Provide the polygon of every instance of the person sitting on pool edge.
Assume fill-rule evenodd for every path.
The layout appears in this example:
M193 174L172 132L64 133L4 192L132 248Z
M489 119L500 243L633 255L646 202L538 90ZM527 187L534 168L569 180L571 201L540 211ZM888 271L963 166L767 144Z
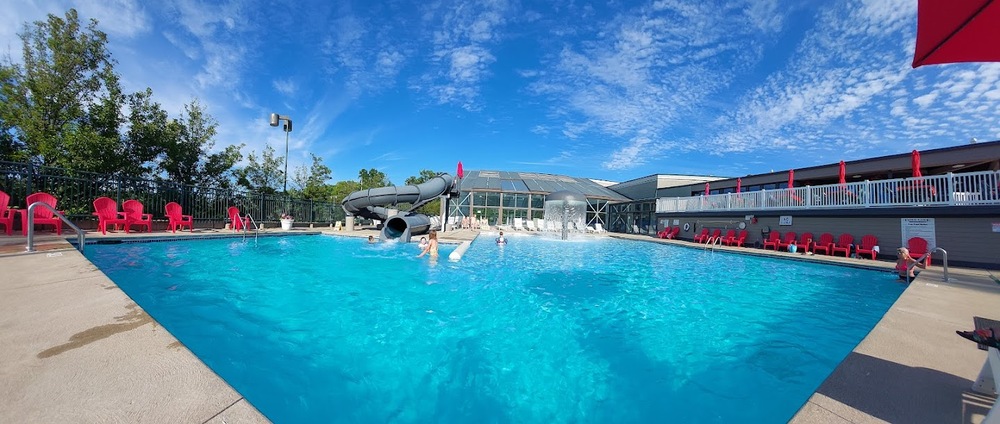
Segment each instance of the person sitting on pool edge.
M505 245L507 242L506 238L504 236L503 231L500 231L499 233L499 237L496 238L496 241L497 245Z
M427 245L417 257L421 257L427 254L433 259L438 257L438 250L437 231L431 231L429 234L429 241Z
M910 265L913 264L922 269L926 269L926 264L919 262L910 256L908 248L903 247L897 248L897 260L896 269L901 280L906 280L908 274L909 278L914 278L916 275Z

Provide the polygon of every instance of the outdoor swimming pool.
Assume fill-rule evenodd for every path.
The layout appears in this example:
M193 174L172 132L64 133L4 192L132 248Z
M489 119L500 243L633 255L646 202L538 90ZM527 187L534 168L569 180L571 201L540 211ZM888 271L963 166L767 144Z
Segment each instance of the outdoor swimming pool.
M87 246L86 256L150 314L273 422L486 422L543 423L562 422L782 422L788 420L835 367L871 329L905 288L889 273L605 238L581 242L514 236L500 249L484 234L458 263L445 260L454 246L442 245L442 260L433 265L411 244L367 244L365 240L330 236L266 237L257 243L225 239Z

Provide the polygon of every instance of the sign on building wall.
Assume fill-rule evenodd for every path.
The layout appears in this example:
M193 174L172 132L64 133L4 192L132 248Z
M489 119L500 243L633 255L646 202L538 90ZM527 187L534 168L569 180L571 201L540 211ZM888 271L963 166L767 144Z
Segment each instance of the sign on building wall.
M907 246L907 240L913 237L920 237L927 241L928 250L936 247L935 222L935 218L901 218L901 225L902 241L901 246Z
M792 216L780 216L779 219L779 225L782 226L791 226L792 224Z

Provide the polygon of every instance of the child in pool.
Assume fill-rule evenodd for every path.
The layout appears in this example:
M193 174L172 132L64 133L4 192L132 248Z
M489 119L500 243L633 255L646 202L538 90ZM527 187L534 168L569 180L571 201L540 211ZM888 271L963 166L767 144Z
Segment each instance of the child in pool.
M922 269L926 269L926 264L919 262L910 256L908 249L904 247L897 248L897 260L896 269L900 279L904 280L908 277L911 278L915 277L914 270L910 268L910 264L916 264L916 266Z

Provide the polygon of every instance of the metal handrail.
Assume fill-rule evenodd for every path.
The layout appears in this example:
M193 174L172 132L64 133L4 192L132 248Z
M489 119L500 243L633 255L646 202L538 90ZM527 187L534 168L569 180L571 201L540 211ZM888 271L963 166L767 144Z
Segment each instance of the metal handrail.
M245 216L249 219L250 222L253 226L255 230L255 243L257 242L259 233L259 225L258 225L250 214L246 214ZM247 231L247 226L243 226L244 231L243 240L246 241Z
M27 241L26 252L34 252L34 211L36 207L43 206L53 212L54 215L58 217L77 232L79 250L82 254L84 250L85 240L85 232L70 221L52 206L47 203L39 201L29 205L25 212L27 215Z
M911 282L910 281L909 273L920 263L925 263L926 267L926 261L931 258L932 253L939 251L943 254L942 266L943 270L943 282L949 282L948 259L948 255L947 251L940 247L936 247L922 256L913 263L907 267L907 283Z

